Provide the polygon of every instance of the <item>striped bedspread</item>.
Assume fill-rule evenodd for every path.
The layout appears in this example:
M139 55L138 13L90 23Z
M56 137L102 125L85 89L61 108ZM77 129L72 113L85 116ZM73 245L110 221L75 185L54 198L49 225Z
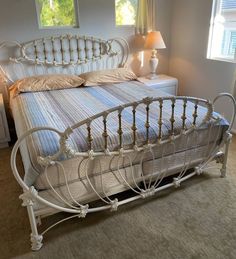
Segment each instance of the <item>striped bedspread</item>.
M19 94L11 100L12 104L17 106L19 118L13 118L23 120L24 130L28 130L34 127L47 126L55 128L62 131L78 122L107 109L127 103L139 100L145 97L154 97L167 96L164 92L150 88L137 81L133 81L111 85L79 88L60 90ZM53 154L59 149L59 137L54 133L47 131L43 131L35 134L27 142L27 147L32 161L36 161L35 159L38 155L45 156ZM108 146L109 150L115 150L118 146L119 141L117 132L118 128L118 119L117 112L108 116L107 127L109 137ZM85 125L74 132L70 137L69 142L74 149L78 151L85 151L88 149L87 138L87 130ZM132 143L132 121L133 117L131 108L126 108L122 114L122 121L123 139L124 145L128 145ZM103 149L104 145L104 138L102 137L103 127L102 117L92 122L91 129L93 139L93 149L98 151ZM146 130L145 126L146 118L146 114L145 107L139 107L136 114L137 132L137 139L138 145L146 140ZM157 103L150 106L150 138L151 142L156 141L158 134L158 117L159 111ZM164 105L162 135L167 135L170 129L171 107L171 102ZM181 130L182 125L182 121L181 117L183 109L183 103L177 100L175 110L175 131ZM193 120L194 104L188 103L186 124L190 124ZM199 106L197 123L206 113L206 109Z

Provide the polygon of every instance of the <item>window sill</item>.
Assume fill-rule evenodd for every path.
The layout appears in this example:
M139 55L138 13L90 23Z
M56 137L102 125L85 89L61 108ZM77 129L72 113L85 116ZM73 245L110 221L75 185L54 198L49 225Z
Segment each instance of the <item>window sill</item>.
M211 57L207 57L208 60L211 60L225 62L235 64L236 64L236 60L224 58Z
M79 26L77 25L73 26L39 26L40 31L41 30L45 30L44 29L46 30L51 29L79 29Z

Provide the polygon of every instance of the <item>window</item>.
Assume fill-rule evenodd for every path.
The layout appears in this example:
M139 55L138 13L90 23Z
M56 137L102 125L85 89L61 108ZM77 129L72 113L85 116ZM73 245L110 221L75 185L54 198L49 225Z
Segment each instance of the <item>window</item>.
M214 0L213 3L212 19L209 38L208 54L208 58L217 59L236 62L236 0Z
M39 25L41 28L60 27L78 27L78 4L77 0L35 0L36 2L36 7L38 18Z
M116 24L117 26L124 25L135 25L135 21L136 17L138 0L115 0L115 6L116 20Z

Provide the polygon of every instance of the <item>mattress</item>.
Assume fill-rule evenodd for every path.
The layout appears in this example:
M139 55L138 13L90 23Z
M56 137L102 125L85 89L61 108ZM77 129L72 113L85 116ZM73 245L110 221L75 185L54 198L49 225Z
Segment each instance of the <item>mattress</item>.
M206 155L214 146L213 142L209 145L201 146L193 149L189 149L184 152L178 152L173 156L172 154L165 156L163 162L161 162L161 157L154 160L150 159L143 162L143 169L144 175L150 177L152 170L156 173L152 176L153 183L157 178L161 179L164 175L166 177L183 171L183 166L185 159L188 163L191 157L191 164L187 163L187 167L191 168L198 165L206 158ZM132 169L129 165L119 170L116 169L90 175L90 180L98 193L102 197L108 196L119 193L129 189L121 176L121 174L131 186L135 187L132 174L137 183L142 182L143 178L141 177L139 164L135 164ZM86 177L82 177L84 171L82 170L79 180L70 181L69 185L70 193L68 193L67 186L63 184L59 186L55 187L55 189L63 199L68 201L73 202L70 196L70 194L81 204L85 204L98 199ZM58 197L51 189L40 190L40 196L46 200L63 207L67 206ZM52 209L40 203L35 203L34 208L37 215L53 214ZM102 164L106 163L106 160L101 160ZM146 184L150 183L147 179ZM161 164L163 164L162 170L161 168ZM103 181L103 187L101 184ZM55 171L54 176L55 178Z
M10 102L18 137L31 128L45 126L54 128L63 131L67 128L91 116L116 106L131 102L137 101L146 97L157 97L166 96L167 94L161 91L148 87L137 81L131 81L118 84L92 87L84 87L73 89L28 93L23 93L11 98ZM33 184L40 190L49 188L43 168L39 167L37 160L38 156L45 156L53 154L59 149L59 137L53 133L48 131L44 131L35 134L25 140L21 146L21 153L25 171L24 180L29 186ZM198 133L197 140L190 140L186 145L186 138L183 136L176 144L176 151L183 152L187 149L197 148L205 146L216 139L220 140L222 136L223 131L227 129L227 122L222 120L220 124L212 129L210 134L207 128L200 129ZM77 158L69 159L63 156L59 158L65 169L69 183L72 183L86 176L84 171L82 158ZM86 151L88 147L87 144L87 132L86 127L81 127L72 134L69 140L69 144L77 151ZM118 147L117 120L117 114L111 114L108 119L107 128L109 137L108 146L109 150L116 150ZM104 140L102 136L103 125L102 118L93 122L91 128L93 139L93 149L97 151L102 150L104 145ZM137 119L137 140L138 144L142 144L146 139L146 130L145 126L146 114L145 107L140 106L137 111L136 115ZM129 146L132 142L132 133L130 129L132 125L132 108L125 110L122 114L122 123L124 135L124 145ZM111 162L109 157L101 157L103 168L93 165L89 172L91 176L111 170L116 170L119 162L115 160ZM158 128L157 120L158 106L153 106L150 110L150 141L155 142L157 138ZM166 102L163 108L163 120L162 135L167 136L171 127L170 123L171 111L171 104ZM57 166L49 168L48 173L51 182L53 186L59 186L64 184L65 180L61 175ZM177 101L175 109L175 128L176 132L181 130L182 125L182 121L181 117L183 108L182 103ZM193 119L194 103L188 103L186 126L190 125ZM199 107L197 123L204 117L207 111L204 107ZM133 154L134 163L137 165L141 158L140 154ZM154 150L156 160L164 153L159 149ZM165 151L165 155L171 155L171 147L167 147ZM151 154L145 155L145 160L148 161L152 158ZM128 162L123 162L122 167L130 166ZM82 174L78 174L78 166L80 165Z

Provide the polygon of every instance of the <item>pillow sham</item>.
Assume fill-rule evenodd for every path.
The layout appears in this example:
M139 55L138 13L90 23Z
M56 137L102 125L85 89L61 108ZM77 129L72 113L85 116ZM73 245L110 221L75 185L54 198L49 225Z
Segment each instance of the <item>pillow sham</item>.
M49 74L47 75L42 75L29 77L18 80L11 86L11 89L14 89L18 92L31 92L42 91L55 90L71 88L75 88L82 85L84 83L84 79L83 79L76 75L62 74Z
M84 73L79 75L79 76L85 80L84 85L87 86L91 86L107 84L120 83L125 81L136 80L137 78L137 76L130 70L126 68L115 68L117 69L112 69L96 71Z

